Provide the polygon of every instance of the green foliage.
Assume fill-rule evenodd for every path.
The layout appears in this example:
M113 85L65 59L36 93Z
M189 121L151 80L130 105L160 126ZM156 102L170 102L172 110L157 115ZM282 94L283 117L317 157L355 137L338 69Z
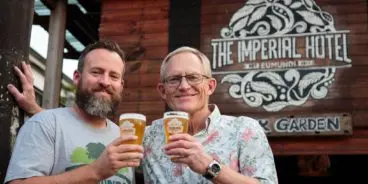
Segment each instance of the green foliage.
M85 149L81 147L77 147L73 152L71 158L72 163L79 163L88 164L92 162L93 160L94 159L89 159L88 156L89 155L87 151L86 149L85 151Z
M100 156L103 151L104 151L105 147L102 143L90 143L85 147L87 147L88 153L88 157L89 159L93 159L95 160Z
M120 171L119 169L117 173L122 174L130 172L129 171L129 170L126 166L125 168L121 168Z

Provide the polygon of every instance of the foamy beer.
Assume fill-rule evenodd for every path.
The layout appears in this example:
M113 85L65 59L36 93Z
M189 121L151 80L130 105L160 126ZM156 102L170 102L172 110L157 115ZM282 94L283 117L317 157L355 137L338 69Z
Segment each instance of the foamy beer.
M126 114L121 114L119 118L119 123L120 131L122 136L133 135L137 136L139 138L136 140L126 141L123 143L132 144L136 144L141 145L142 143L143 138L146 124L146 118L144 115L136 113L124 113Z
M172 134L187 133L188 131L189 116L188 113L181 111L170 111L164 113L164 123L165 139L167 144L169 136L174 135Z

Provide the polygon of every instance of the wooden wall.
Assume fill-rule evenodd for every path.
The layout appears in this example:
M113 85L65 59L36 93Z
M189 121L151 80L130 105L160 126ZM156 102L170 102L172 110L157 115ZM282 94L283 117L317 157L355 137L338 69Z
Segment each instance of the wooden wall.
M234 100L228 95L227 88L220 85L211 99L214 103L218 104L223 113L235 115L247 115L252 117L260 115L293 115L303 113L322 113L326 112L339 113L348 113L352 115L354 126L353 136L329 137L299 137L269 138L275 155L316 154L368 154L368 148L368 92L368 52L368 37L367 2L363 0L315 0L320 8L330 13L334 18L336 30L350 30L349 39L349 53L353 67L337 69L334 82L330 87L326 98L319 100L310 99L304 104L299 107L287 107L280 112L270 113L261 108L251 108L241 100ZM102 4L102 15L100 29L100 39L115 39L130 56L127 66L128 71L125 81L123 101L117 113L128 112L140 112L146 114L149 121L160 118L166 107L156 92L156 85L159 80L159 69L162 60L169 50L169 14L170 0L165 0L104 0ZM200 27L200 49L211 58L212 50L210 40L216 38L220 38L220 30L227 25L232 15L245 4L246 0L201 0Z
M138 112L146 114L149 122L162 116L165 106L156 91L156 85L159 80L159 70L162 59L168 52L168 14L169 0L123 0L104 0L102 4L102 12L100 30L100 39L111 39L117 41L127 54L128 58L127 67L127 73L125 79L125 87L123 97L123 101L118 110L118 114L125 112Z

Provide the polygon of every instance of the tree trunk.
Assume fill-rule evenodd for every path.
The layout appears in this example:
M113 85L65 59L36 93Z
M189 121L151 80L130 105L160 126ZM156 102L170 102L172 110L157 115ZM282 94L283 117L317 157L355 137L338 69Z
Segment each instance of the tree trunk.
M13 67L16 66L20 67L21 61L28 61L29 53L30 33L33 20L34 6L34 0L2 0L0 3L0 183L3 183L11 153L12 147L15 141L17 131L23 122L23 112L18 108L17 104L7 89L7 85L11 83L18 87L20 90L20 82L14 71Z

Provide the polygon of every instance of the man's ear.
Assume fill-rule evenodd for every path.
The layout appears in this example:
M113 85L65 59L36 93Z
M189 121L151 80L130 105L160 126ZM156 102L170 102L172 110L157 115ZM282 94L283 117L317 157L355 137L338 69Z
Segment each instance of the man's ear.
M124 83L125 85L124 79L121 79L121 89L120 93L122 96L124 89Z
M214 92L216 88L217 84L217 82L215 78L210 78L208 84L209 90L208 91L208 95L212 95Z
M75 86L78 86L81 76L81 73L77 70L75 70L73 74L73 82Z
M158 82L156 89L160 95L163 100L166 100L166 95L165 91L166 93L165 89L164 84L160 82L159 84Z
M123 80L125 79L121 79L121 85L123 89L124 87L125 81Z

